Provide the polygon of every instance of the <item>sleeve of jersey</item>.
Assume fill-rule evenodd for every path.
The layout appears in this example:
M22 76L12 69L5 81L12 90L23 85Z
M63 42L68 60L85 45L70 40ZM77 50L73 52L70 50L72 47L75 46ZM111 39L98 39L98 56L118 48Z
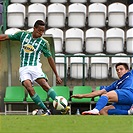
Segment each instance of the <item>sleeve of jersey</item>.
M21 32L16 32L18 33L8 35L11 41L12 40L18 40L19 42L22 32L20 31Z
M117 81L114 82L110 85L105 87L104 89L108 92L116 89L116 85Z
M45 41L45 44L42 51L45 57L49 57L53 55L51 54L48 41Z

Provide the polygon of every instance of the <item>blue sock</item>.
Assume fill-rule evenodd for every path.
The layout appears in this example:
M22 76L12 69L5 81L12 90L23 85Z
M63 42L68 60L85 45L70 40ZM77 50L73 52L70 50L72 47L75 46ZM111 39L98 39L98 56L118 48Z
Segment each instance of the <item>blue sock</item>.
M96 104L95 110L96 109L100 111L103 107L104 108L108 102L108 97L106 96L101 96L97 103Z
M108 111L108 115L128 115L128 110L124 110L116 109L109 109Z
M55 89L50 88L48 92L48 95L54 100L57 95L54 90Z
M34 102L41 108L45 110L45 111L49 109L45 106L45 105L37 94L35 94L35 95L31 97Z

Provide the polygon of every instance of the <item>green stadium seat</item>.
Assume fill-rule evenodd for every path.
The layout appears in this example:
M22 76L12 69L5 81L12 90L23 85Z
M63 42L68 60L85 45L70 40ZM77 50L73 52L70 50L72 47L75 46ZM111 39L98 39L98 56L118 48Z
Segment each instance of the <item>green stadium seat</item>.
M17 104L21 104L19 103L24 104L25 103L24 99L25 101L25 88L24 90L23 86L10 86L6 87L6 88L4 100L5 108L5 115L8 113L13 113L17 112L15 113L19 112L23 113L27 113L27 109L26 111L19 111L9 110L7 106L7 105L12 104L10 105Z
M90 86L74 86L73 88L72 95L79 94L85 94L93 92L92 91L92 87ZM89 103L87 104L91 103L91 102L92 98L84 98L80 99L76 98L71 98L71 102L74 103L81 103L79 104L84 103ZM90 105L90 110L91 108L91 104Z
M100 96L96 96L95 98L94 96L94 102L97 102L99 100ZM97 85L96 90L100 90L100 86L98 86Z
M35 86L33 87L35 91L39 96L42 101L46 103L47 101L47 96L48 98L47 93L47 92L43 90L44 89L40 86ZM27 106L27 110L29 114L29 104L34 103L32 99L29 94L28 94L26 98Z
M69 103L70 97L70 88L67 86L54 86L52 87L57 94L59 96L63 96L65 99L66 97L66 99ZM52 102L53 101L49 96L49 102Z

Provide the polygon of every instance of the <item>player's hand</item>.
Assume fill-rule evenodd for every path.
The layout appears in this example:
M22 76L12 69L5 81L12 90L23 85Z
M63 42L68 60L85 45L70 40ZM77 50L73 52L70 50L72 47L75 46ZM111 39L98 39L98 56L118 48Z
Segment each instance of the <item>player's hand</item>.
M78 99L83 98L82 95L83 94L81 94L78 94L70 96L73 98L80 98Z
M58 76L56 78L56 82L57 84L61 84L62 83L62 79Z

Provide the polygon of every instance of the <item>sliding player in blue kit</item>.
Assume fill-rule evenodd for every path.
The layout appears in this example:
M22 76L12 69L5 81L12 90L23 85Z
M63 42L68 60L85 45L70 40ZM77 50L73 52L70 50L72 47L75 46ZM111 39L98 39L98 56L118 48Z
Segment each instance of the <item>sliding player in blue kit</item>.
M100 115L98 114L105 115L114 115L112 114L119 115L128 115L133 114L133 108L131 108L131 107L133 103L133 70L129 71L129 68L127 64L125 63L117 63L115 67L116 69L117 74L119 78L119 80L117 80L110 85L103 88L104 89L94 91L94 92L87 94L82 94L72 95L72 97L77 98L91 98L97 96L101 96L97 103L96 104L95 108L92 110L82 112L82 115ZM112 105L110 105L106 106L108 102L113 102Z
M50 115L51 113L49 110L42 101L35 91L33 86L32 86L34 81L38 83L48 94L53 100L55 99L57 95L53 89L54 88L50 87L47 81L48 81L48 79L45 73L43 73L41 66L40 60L40 56L43 52L43 55L47 58L48 62L54 73L56 77L56 83L61 85L62 81L57 72L54 60L53 59L51 53L49 49L49 45L48 41L43 38L42 35L44 34L45 30L45 23L41 20L37 20L34 25L33 32L23 31L23 30L18 32L13 35L6 35L4 34L0 35L0 41L7 40L17 40L21 42L20 57L20 67L19 69L20 79L22 83L22 84L26 89L30 95L32 99L40 108L44 110L44 115ZM63 111L62 113L65 114L69 111L69 107L66 107Z

